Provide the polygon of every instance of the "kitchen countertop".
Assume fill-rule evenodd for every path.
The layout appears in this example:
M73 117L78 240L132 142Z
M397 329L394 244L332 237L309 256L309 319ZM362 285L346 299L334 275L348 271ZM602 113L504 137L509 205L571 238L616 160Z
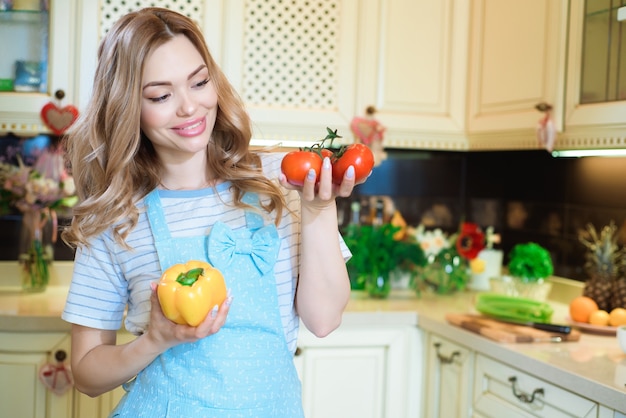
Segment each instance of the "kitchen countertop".
M367 326L372 324L415 325L498 360L623 413L626 413L626 355L621 351L615 335L597 335L583 332L579 342L543 343L499 343L447 323L444 315L450 312L463 313L474 312L473 303L476 292L464 292L447 296L424 294L418 298L411 290L393 290L389 298L381 300L368 298L363 293L354 292L344 314L343 324L353 326ZM45 292L32 294L21 293L15 283L7 282L7 276L13 276L12 265L8 272L5 263L0 263L0 332L69 332L71 326L60 318L68 289L67 281L71 274L71 264L55 263L56 271L50 285ZM576 285L572 288L553 290L549 302L554 309L552 322L566 323L568 309L567 301L582 288Z

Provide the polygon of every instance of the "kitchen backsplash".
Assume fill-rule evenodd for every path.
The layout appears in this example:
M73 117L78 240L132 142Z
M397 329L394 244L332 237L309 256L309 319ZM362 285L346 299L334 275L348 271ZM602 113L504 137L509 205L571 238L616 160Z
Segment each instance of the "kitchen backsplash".
M355 195L340 202L341 217L344 225L350 220L350 203L357 199L366 206L381 196L388 196L410 225L422 223L431 227L439 227L449 232L455 231L462 220L475 222L484 227L493 226L503 239L497 247L505 252L504 265L508 263L508 253L516 243L534 241L549 249L555 265L555 275L583 281L587 278L584 268L585 249L578 239L578 234L591 222L598 230L613 220L619 228L620 245L626 244L626 158L608 158L590 157L577 159L553 158L547 151L465 152L427 152L396 150L388 150L388 157L373 173L365 184L359 186Z
M388 150L388 158L376 168L366 183L359 186L352 198L339 200L340 220L344 226L350 219L350 203L355 200L362 201L365 215L367 206L384 195L400 211L410 225L416 225L420 222L452 232L463 219L477 223L484 227L493 226L502 238L501 247L507 254L516 243L533 241L545 246L552 254L556 275L583 281L587 279L583 267L585 250L578 240L578 233L590 222L599 229L613 220L620 228L620 245L626 244L626 158L608 158L590 157L578 159L554 158L546 151L466 152L429 152L398 150ZM20 216L7 216L0 219L0 260L16 260ZM56 260L72 260L73 252L60 241L56 243L55 256ZM505 254L505 266L508 261Z

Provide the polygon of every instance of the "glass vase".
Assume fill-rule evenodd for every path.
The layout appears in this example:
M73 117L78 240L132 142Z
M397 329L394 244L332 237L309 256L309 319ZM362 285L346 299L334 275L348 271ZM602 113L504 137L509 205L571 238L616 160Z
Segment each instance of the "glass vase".
M365 279L365 290L371 298L382 299L387 298L390 292L391 288L391 282L389 272L378 274L368 274Z
M470 274L467 261L457 254L451 254L447 253L429 257L427 264L419 269L418 278L416 285L418 294L424 288L438 294L451 294L457 291L465 289L470 279Z
M22 219L18 261L20 266L22 290L26 292L44 292L49 284L50 274L49 266L53 259L53 254L52 239L54 234L50 211L47 209L34 209L23 212Z

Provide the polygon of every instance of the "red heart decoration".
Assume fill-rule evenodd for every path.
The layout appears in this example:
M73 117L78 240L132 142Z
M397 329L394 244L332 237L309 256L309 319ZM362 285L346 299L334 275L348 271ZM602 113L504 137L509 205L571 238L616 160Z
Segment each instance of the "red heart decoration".
M55 104L50 102L43 107L41 111L41 117L45 124L49 128L57 135L61 135L75 122L78 117L78 109L72 105L68 105L62 108L57 107Z

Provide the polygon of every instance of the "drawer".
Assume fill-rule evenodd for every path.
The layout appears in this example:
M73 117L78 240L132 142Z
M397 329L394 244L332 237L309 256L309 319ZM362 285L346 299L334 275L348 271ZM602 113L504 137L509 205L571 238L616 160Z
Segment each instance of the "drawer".
M473 409L476 416L497 418L504 417L510 418L521 417L545 417L549 418L572 417L578 418L597 417L599 407L597 403L514 368L483 355L476 355L473 401Z

